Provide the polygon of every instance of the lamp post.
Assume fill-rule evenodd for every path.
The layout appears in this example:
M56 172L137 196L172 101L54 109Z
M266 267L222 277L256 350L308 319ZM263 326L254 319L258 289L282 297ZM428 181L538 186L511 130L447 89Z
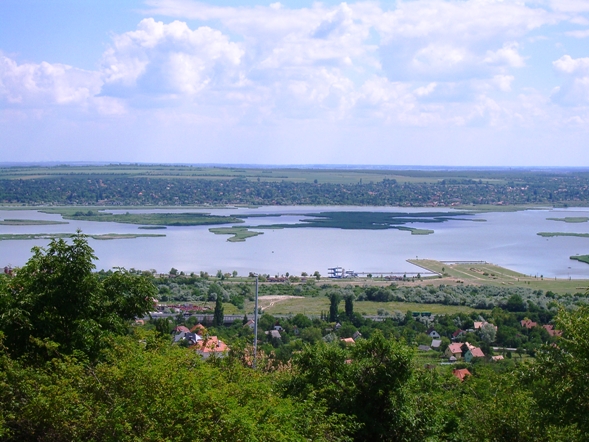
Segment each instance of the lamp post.
M255 300L254 323L254 351L253 364L253 368L256 369L257 355L257 342L258 320L258 274L255 274Z

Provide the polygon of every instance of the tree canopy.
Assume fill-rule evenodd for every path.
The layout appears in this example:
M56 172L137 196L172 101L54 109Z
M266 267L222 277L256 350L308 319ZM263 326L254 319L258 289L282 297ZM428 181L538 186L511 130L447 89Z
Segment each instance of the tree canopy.
M108 336L126 334L129 320L144 316L153 306L153 297L157 294L154 286L144 277L131 274L123 269L118 269L102 280L94 271L96 257L85 236L79 233L68 243L62 239L53 239L46 248L33 247L33 255L23 267L17 270L15 276L6 280L0 288L0 329L5 337L4 344L13 356L33 355L47 357L49 352L68 354L80 352L90 358L95 358Z

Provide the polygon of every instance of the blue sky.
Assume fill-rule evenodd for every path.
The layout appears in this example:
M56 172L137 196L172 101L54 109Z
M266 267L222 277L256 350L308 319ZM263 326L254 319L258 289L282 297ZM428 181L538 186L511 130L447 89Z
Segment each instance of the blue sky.
M198 2L190 0L0 0L0 161L94 161L283 164L361 164L499 166L589 166L589 0L428 0L365 2L237 1Z

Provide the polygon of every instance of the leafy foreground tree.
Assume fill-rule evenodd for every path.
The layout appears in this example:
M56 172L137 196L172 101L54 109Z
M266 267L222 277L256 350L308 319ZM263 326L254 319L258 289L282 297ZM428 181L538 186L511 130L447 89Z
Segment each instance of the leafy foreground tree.
M156 294L156 289L147 278L131 274L121 268L102 280L93 272L95 256L84 235L79 233L72 238L70 245L62 239L52 240L47 248L34 247L32 258L22 268L18 269L14 278L4 279L0 286L0 330L5 335L4 346L13 357L27 356L31 359L47 359L59 354L69 354L80 353L91 359L96 359L108 336L127 334L129 321L146 314L153 306L153 298Z
M422 382L413 374L413 351L397 340L388 340L377 330L370 339L357 341L356 345L350 348L344 348L337 343L326 344L322 342L314 346L306 346L304 350L294 358L292 374L282 382L285 394L307 400L314 398L320 399L331 412L346 415L360 424L354 434L354 441L395 441L410 440L421 441L436 433L439 429L435 407L427 397L413 392L414 387Z
M277 396L271 376L245 367L232 358L204 362L196 352L175 346L153 334L111 338L101 356L101 362L91 365L73 356L56 358L40 367L33 367L20 360L12 360L5 351L0 351L0 440L9 442L16 441L188 441L347 441L349 425L344 417L326 413L325 408L313 401L301 402Z
M537 403L537 412L541 417L540 421L548 425L569 425L579 431L579 437L575 440L589 441L589 306L584 306L574 311L561 311L557 317L555 328L562 331L562 335L553 346L549 346L537 354L536 363L522 375L529 386Z

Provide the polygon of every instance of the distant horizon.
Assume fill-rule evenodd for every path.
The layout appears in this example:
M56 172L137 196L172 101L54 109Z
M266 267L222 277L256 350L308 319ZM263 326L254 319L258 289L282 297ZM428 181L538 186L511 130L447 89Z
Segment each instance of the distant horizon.
M589 166L470 166L448 165L403 165L353 164L272 164L208 163L176 163L154 162L137 162L131 161L127 162L115 161L47 161L43 162L0 162L0 168L21 167L46 167L75 166L82 167L118 165L127 166L163 166L186 167L221 168L273 169L341 169L364 170L438 170L442 171L463 170L492 170L501 171L505 170L542 171L589 171Z

